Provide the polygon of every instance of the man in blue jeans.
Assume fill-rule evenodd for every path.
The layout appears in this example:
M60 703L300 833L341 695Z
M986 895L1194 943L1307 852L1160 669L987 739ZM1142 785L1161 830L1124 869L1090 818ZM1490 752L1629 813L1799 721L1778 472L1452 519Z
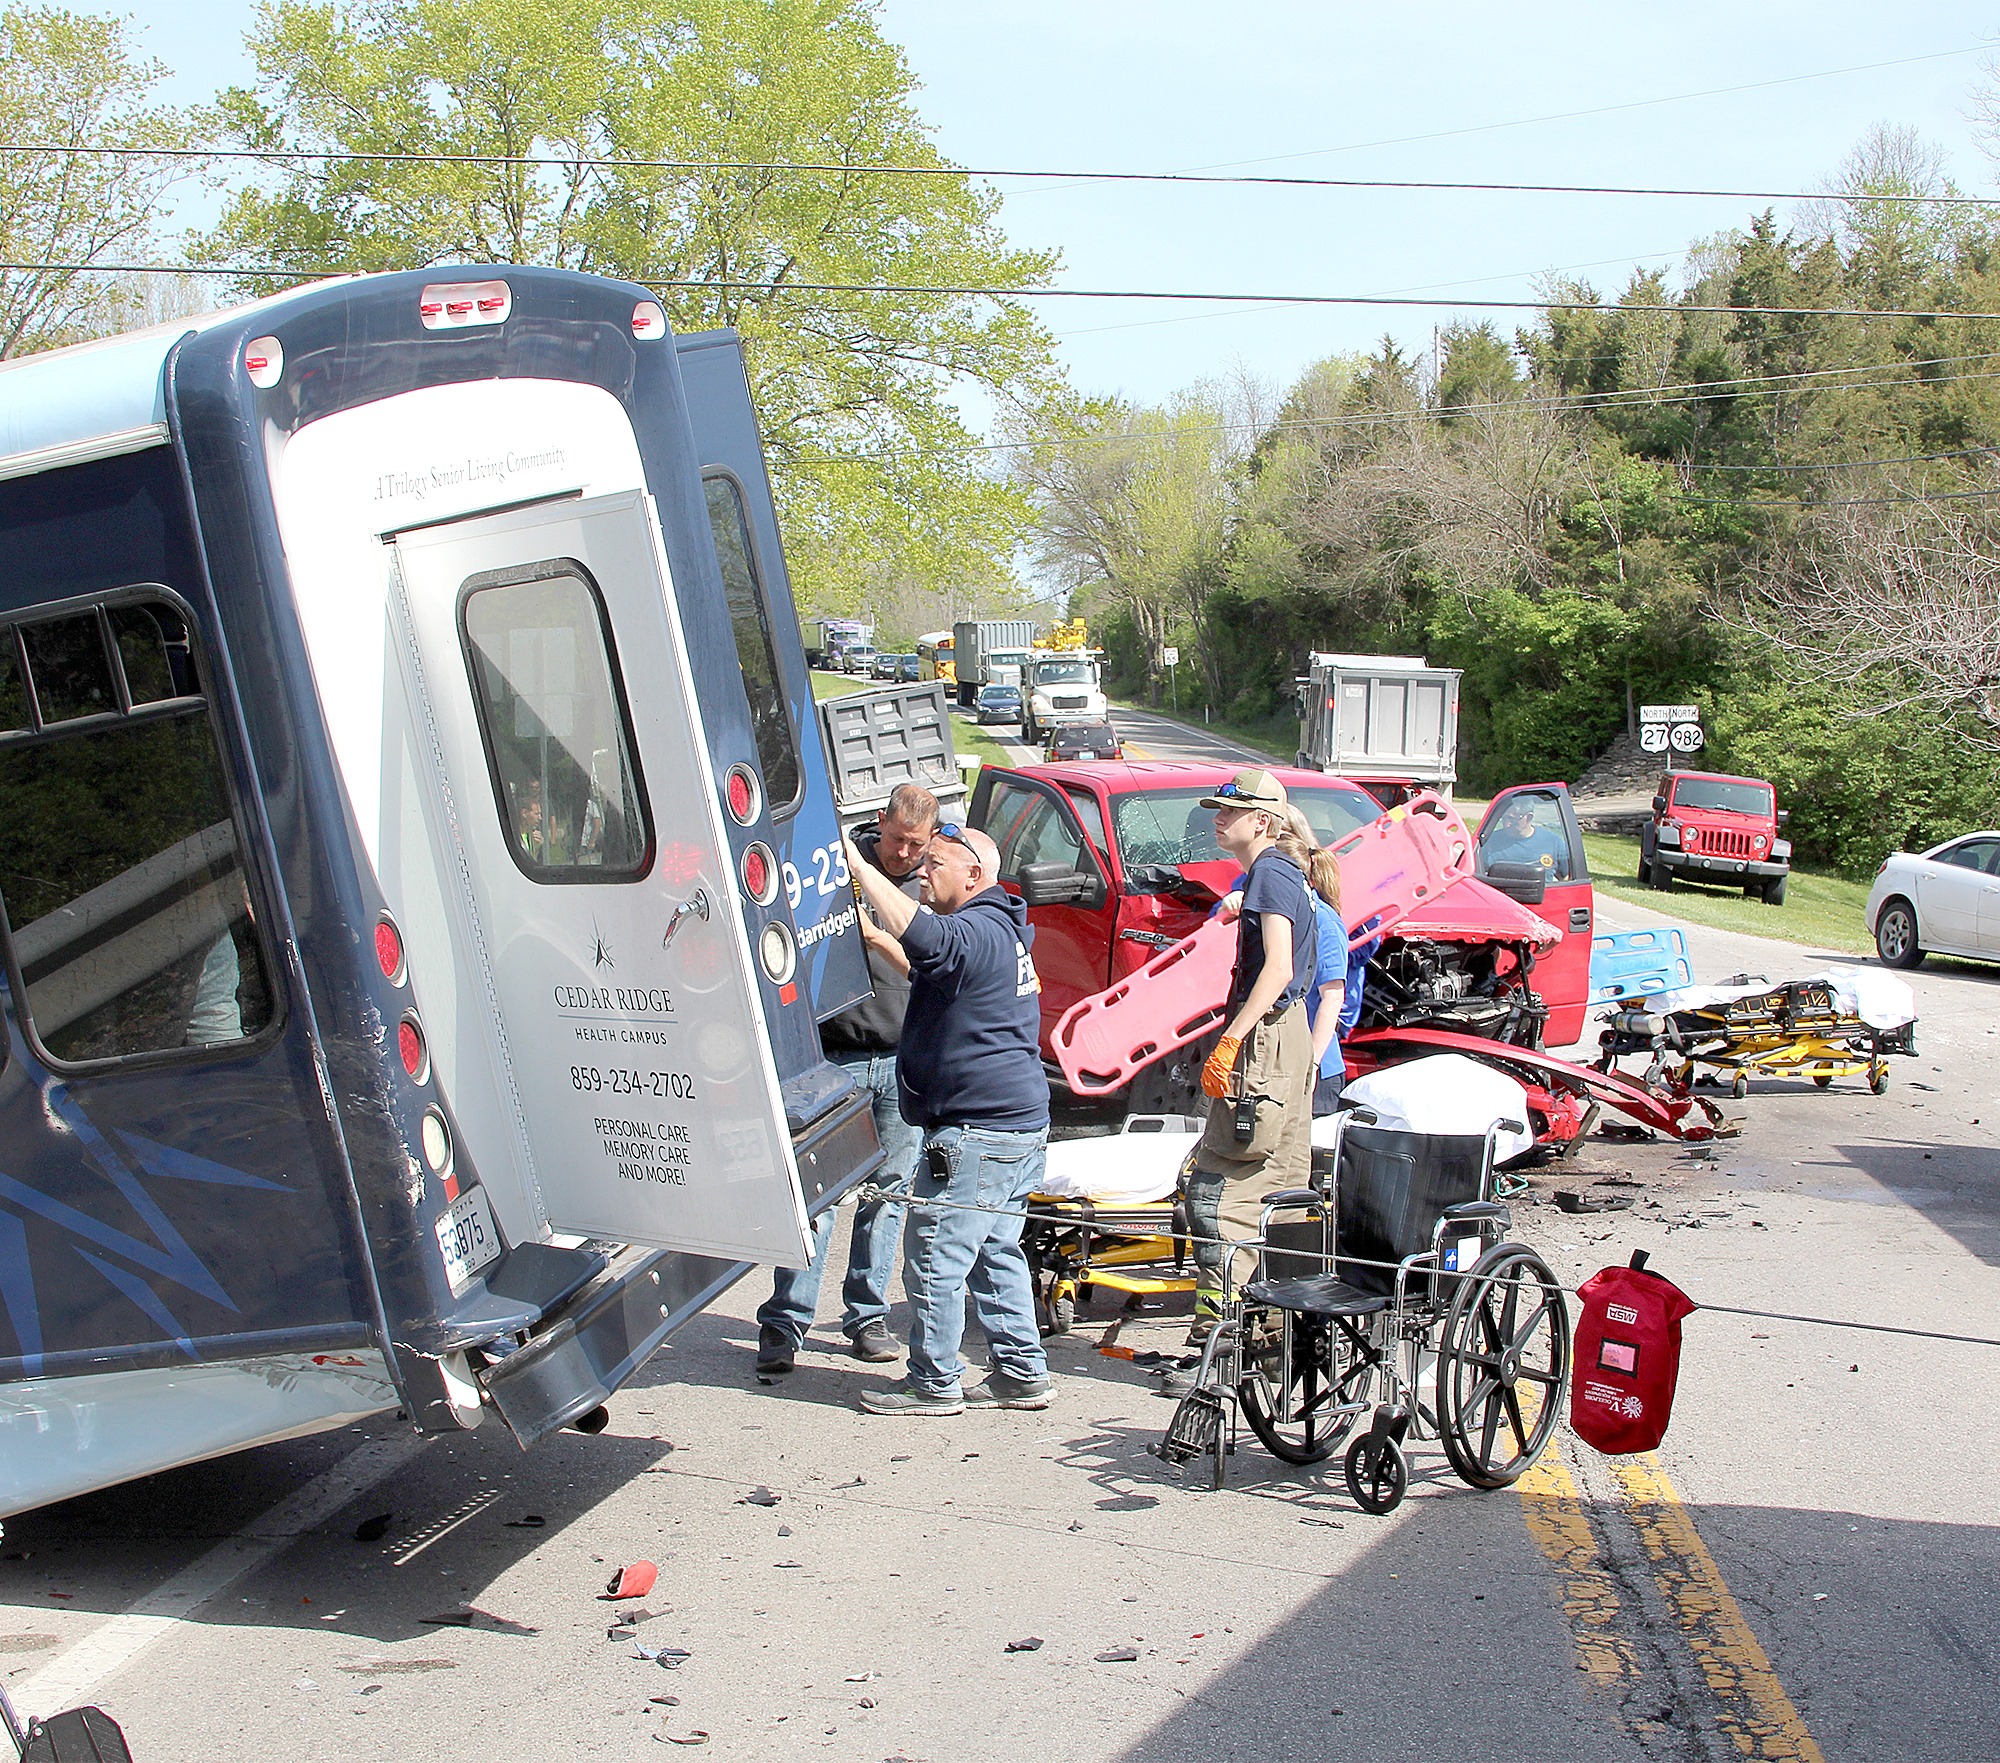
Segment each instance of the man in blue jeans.
M923 1132L924 1148L906 1230L904 1285L913 1310L906 1383L864 1393L861 1406L873 1414L956 1415L968 1404L1035 1410L1047 1406L1053 1393L1036 1321L1020 1211L1043 1174L1049 1121L1048 1086L1038 1051L1040 985L1031 960L1024 905L998 886L998 850L984 832L941 824L923 860L923 911L885 877L848 857L880 928L899 940L910 962L911 989L897 1069L903 1117ZM988 1381L967 1393L959 1353L968 1290L994 1364Z
M917 1158L920 1134L900 1113L896 1080L897 1052L910 990L907 959L899 943L864 917L862 926L873 993L827 1021L820 1029L823 1053L872 1095L873 1116L885 1159L875 1183L886 1190L906 1186ZM903 1207L892 1201L867 1201L856 1206L843 1291L843 1326L857 1358L874 1363L894 1360L899 1352L887 1325L887 1290L903 1222ZM848 861L861 872L879 875L914 902L920 886L920 865L938 821L938 801L920 785L903 784L893 792L874 829L853 842ZM771 1296L758 1311L757 1373L768 1378L792 1372L797 1351L813 1321L837 1208L828 1208L815 1219L812 1260L805 1269L777 1269Z

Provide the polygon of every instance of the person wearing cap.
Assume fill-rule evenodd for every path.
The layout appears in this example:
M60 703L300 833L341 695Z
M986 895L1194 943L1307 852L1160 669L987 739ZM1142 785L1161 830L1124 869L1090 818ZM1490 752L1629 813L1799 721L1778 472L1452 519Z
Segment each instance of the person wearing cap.
M1258 1236L1265 1196L1281 1188L1306 1185L1310 1175L1310 1108L1315 1075L1312 1040L1303 1002L1316 974L1317 918L1304 871L1279 845L1289 805L1283 785L1266 770L1246 770L1202 802L1215 813L1216 843L1241 863L1246 874L1224 1031L1201 1076L1212 1106L1185 1187L1197 1262L1196 1317L1189 1344L1203 1342L1222 1312L1224 1241L1237 1242ZM1241 1254L1232 1273L1241 1278L1251 1261Z
M885 1160L873 1183L887 1194L907 1186L918 1152L918 1134L900 1115L895 1069L909 991L908 964L900 945L883 934L864 912L859 919L873 992L820 1025L821 1051L870 1095L874 1121ZM894 1200L863 1200L855 1208L843 1287L843 1329L857 1358L869 1362L893 1361L899 1353L888 1327L888 1290L904 1209ZM764 1379L789 1375L814 1319L837 1208L827 1208L815 1220L811 1262L803 1269L777 1269L770 1296L759 1309L755 1371ZM936 798L919 784L898 784L870 830L855 837L853 854L869 872L880 874L914 900L920 891L920 863L940 817Z
M1031 1276L1021 1245L1022 1209L1044 1173L1050 1094L1039 1054L1039 981L1032 962L1025 906L998 885L999 853L986 833L945 823L938 828L922 860L921 905L849 853L849 864L882 931L898 941L910 965L910 991L897 1064L901 1115L924 1135L905 1234L904 1283L912 1314L905 1383L863 1393L862 1407L875 1414L956 1415L969 1404L1022 1409L1046 1408L1053 1394L1035 1314ZM960 1351L968 1291L994 1367L985 1383L966 1392Z

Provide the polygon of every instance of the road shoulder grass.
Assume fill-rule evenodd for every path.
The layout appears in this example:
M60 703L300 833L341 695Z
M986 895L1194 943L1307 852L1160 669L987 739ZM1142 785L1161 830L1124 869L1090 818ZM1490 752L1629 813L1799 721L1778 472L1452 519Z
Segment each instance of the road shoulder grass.
M1638 839L1585 833L1585 844L1595 890L1602 895L1712 928L1790 941L1860 955L1873 954L1874 944L1864 921L1868 885L1825 872L1795 868L1787 885L1787 901L1774 907L1730 889L1676 880L1670 890L1660 891L1638 881Z

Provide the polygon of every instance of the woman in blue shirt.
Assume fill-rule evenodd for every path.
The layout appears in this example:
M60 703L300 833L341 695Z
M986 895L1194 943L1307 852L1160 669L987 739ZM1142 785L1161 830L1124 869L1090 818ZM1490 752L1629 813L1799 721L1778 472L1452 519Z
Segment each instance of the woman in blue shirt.
M1305 871L1316 921L1317 962L1314 977L1305 999L1317 1079L1312 1104L1314 1117L1334 1113L1344 1085L1345 1064L1339 1038L1359 1017L1367 962L1380 943L1375 937L1349 951L1349 933L1341 911L1339 870L1330 853L1318 846L1310 825L1298 808L1287 805L1285 832L1278 847ZM1247 877L1240 876L1220 909L1235 916Z

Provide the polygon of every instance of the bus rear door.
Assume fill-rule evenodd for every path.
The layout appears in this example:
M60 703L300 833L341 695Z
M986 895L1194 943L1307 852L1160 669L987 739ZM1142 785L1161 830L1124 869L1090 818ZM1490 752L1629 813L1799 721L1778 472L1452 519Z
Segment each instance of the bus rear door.
M498 1097L504 1119L472 1123L482 1163L510 1161L556 1231L756 1262L802 1265L807 1253L805 1210L753 963L787 986L798 962L790 926L770 919L752 948L722 819L725 808L749 826L762 816L761 783L749 767L734 768L718 798L651 498L632 491L453 522L393 535L407 687L416 710L430 839L441 870L454 955L490 1005L480 1022L460 1024L452 1056L488 1062L489 1081L446 1088Z

